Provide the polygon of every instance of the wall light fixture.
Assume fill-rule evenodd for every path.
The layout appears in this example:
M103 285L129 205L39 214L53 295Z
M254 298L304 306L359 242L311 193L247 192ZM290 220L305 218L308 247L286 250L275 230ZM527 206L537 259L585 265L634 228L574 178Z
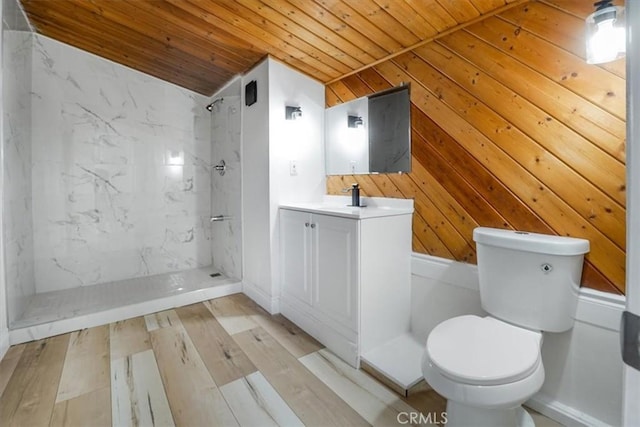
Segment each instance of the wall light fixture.
M301 107L287 106L285 108L285 119L288 120L295 120L301 117L302 117L302 111Z
M625 56L626 49L624 7L612 5L612 0L602 0L594 3L596 10L586 18L586 61L590 64L598 64L612 61Z
M362 117L349 115L348 118L348 127L351 128L359 128L363 126L364 124Z

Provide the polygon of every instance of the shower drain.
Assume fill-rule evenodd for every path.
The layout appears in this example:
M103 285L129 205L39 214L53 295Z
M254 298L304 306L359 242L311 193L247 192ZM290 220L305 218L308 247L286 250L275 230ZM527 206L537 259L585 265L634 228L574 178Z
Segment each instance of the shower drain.
M221 273L213 273L209 275L211 276L210 277L214 278L215 277L221 276Z

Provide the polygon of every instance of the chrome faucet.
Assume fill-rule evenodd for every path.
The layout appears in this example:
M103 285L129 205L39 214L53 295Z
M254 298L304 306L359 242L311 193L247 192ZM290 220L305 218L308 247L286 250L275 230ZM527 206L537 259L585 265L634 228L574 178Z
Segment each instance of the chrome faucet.
M349 206L360 207L364 207L364 206L360 204L360 189L358 184L354 183L351 187L343 189L342 191L346 193L350 191L351 191L352 201L351 205Z

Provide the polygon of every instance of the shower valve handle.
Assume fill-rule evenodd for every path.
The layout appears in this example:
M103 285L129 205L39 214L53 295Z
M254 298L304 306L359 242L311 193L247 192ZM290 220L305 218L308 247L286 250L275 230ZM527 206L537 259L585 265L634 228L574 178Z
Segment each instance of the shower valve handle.
M226 164L224 160L221 160L219 164L214 166L214 170L218 171L222 177L225 173L226 169Z

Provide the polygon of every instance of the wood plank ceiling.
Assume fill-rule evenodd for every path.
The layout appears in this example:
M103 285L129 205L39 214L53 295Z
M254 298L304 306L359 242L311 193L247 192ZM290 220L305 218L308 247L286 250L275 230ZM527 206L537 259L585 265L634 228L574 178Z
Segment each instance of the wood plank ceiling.
M327 85L327 107L404 82L412 82L413 173L405 175L338 176L327 179L330 194L353 182L360 182L366 194L415 198L414 251L475 263L472 229L477 225L503 227L589 238L591 246L583 276L583 286L624 294L625 258L625 60L599 66L584 63L583 19L594 9L590 0L104 0L21 0L32 25L42 34L206 95L212 95L234 76L243 73L268 54Z
M625 293L625 61L621 60L600 66L589 65L584 62L583 20L593 7L580 0L540 0L515 7L327 86L327 106L333 105L405 82L411 82L412 118L412 173L403 175L329 176L328 189L333 195L353 182L359 182L367 195L414 198L416 210L413 228L414 251L467 262L477 262L472 232L475 226L490 226L588 238L591 245L583 275L583 285L608 292Z
M208 96L213 94L233 77L246 71L268 54L320 81L326 83L458 27L491 15L521 0L209 0L21 0L31 23L39 33Z

